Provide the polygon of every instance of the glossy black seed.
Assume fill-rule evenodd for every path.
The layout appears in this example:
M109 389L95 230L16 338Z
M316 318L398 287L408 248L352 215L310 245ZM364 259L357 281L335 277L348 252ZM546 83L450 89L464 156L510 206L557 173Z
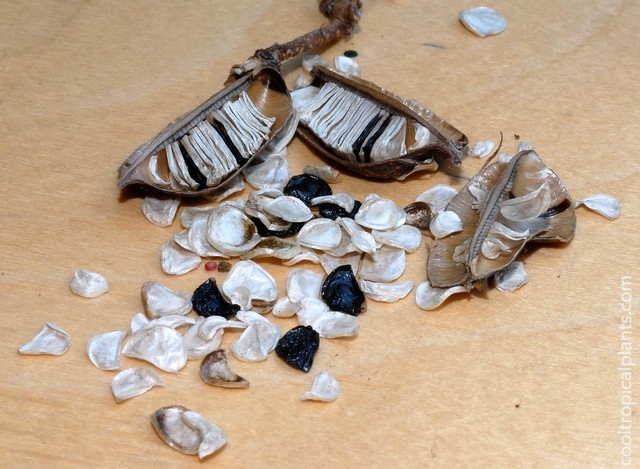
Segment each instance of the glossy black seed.
M240 306L232 304L225 299L220 291L214 278L210 278L196 289L192 297L192 304L193 308L200 316L207 317L215 315L223 317L227 319L235 314L240 310Z
M255 217L249 217L250 219L255 225L257 229L258 233L261 237L266 237L273 236L281 238L289 237L298 233L304 224L303 222L296 222L292 223L286 230L278 231L267 228L264 224L259 218Z
M324 281L322 287L322 298L332 311L337 311L356 316L363 312L366 306L364 293L361 290L356 280L351 265L342 265L333 270Z
M319 205L319 212L320 216L326 218L330 219L335 220L340 217L343 218L349 218L354 219L360 208L362 204L360 201L355 201L353 210L351 212L347 212L344 208L336 204L330 203L324 203Z
M346 50L343 55L349 58L354 58L358 56L358 52L354 50Z
M308 372L312 365L314 356L319 347L319 334L310 326L296 326L287 332L278 342L275 349L277 355L290 365L303 371Z
M303 174L294 176L289 180L283 191L284 194L298 198L303 201L306 205L310 205L312 199L318 197L332 195L332 190L328 184L328 183L316 176L312 175Z

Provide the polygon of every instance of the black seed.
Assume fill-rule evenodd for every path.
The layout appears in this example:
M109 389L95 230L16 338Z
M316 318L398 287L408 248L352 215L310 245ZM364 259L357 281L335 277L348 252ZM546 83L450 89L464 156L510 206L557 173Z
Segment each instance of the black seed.
M324 281L322 287L322 298L332 311L337 311L356 316L365 310L365 297L356 280L351 265L342 265L333 270Z
M215 315L224 317L226 319L234 315L240 310L240 306L228 302L223 296L218 287L214 278L210 278L196 289L192 297L192 304L193 308L200 316L207 317Z
M207 188L207 178L202 174L197 166L183 145L182 142L178 142L179 147L188 170L190 177L198 183L198 190L203 190Z
M317 176L303 174L294 176L289 180L283 191L284 194L295 197L303 201L306 205L310 205L312 199L321 196L327 196L332 194L332 190L328 184Z
M255 217L249 217L251 221L255 224L259 235L262 237L266 237L273 236L277 237L282 238L288 237L298 233L304 224L303 222L299 222L291 223L290 227L285 230L279 231L268 229L264 224L259 218Z
M330 219L335 220L340 217L343 218L349 218L353 219L358 212L362 204L361 202L355 201L353 210L351 212L347 212L344 208L336 204L330 203L324 203L319 205L319 212L320 216L326 218Z
M354 58L358 56L358 52L354 50L348 50L344 52L344 56L345 56L349 58Z
M314 356L319 347L319 334L310 326L296 326L287 332L278 342L275 349L277 355L290 365L303 371L308 372L312 365Z

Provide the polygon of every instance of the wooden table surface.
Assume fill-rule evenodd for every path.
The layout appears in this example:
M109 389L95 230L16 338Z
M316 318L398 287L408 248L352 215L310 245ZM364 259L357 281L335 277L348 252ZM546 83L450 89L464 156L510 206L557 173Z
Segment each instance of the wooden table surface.
M322 51L326 59L350 49L358 51L363 77L425 104L466 133L471 142L505 136L504 151L516 152L519 138L532 143L547 164L561 177L575 200L594 193L612 194L623 203L623 217L613 222L580 208L575 240L565 246L535 249L524 257L531 282L516 293L487 292L461 296L430 312L416 308L414 293L394 305L369 301L357 339L324 340L309 375L291 369L275 356L257 364L232 361L232 367L252 383L247 391L207 387L198 376L198 362L191 362L177 375L161 373L167 386L117 405L108 388L114 373L97 370L87 358L84 344L94 334L127 328L132 315L141 309L140 286L149 279L189 293L209 276L202 267L179 278L162 274L158 248L181 227L154 227L140 212L142 197L123 197L116 185L116 169L132 150L178 116L220 89L230 67L251 55L255 49L290 39L323 23L316 1L27 1L3 2L0 18L0 182L0 294L5 331L0 346L0 459L3 467L182 467L206 464L228 467L510 467L618 467L629 451L638 463L640 424L636 406L623 402L623 388L631 379L631 396L640 403L640 368L623 375L619 350L633 346L629 356L640 362L640 318L622 308L637 310L638 270L638 137L640 133L638 1L491 1L509 20L506 32L483 40L468 32L456 19L459 9L478 5L470 1L364 0L363 16L354 36ZM228 446L204 463L170 449L154 433L148 418L157 408L178 403L207 416L228 434ZM423 174L402 182L372 182L346 174L334 190L347 190L360 199L370 192L389 197L403 207L435 183L463 184L445 174ZM64 356L19 356L15 350L38 332L46 320L69 331L73 344ZM111 283L111 292L90 301L70 294L68 283L77 267L102 272ZM320 370L330 371L341 383L342 395L330 405L298 400ZM306 164L326 163L295 138L288 157L294 175ZM426 248L409 256L403 280L425 281ZM287 268L275 261L264 263L283 293ZM625 413L631 411L631 446L619 428ZM287 82L294 83L299 61L284 66ZM472 176L483 161L465 160L463 174ZM631 333L622 333L623 317L631 318ZM275 320L286 330L296 324L294 319ZM238 335L229 332L222 343L226 348ZM140 366L140 361L124 358L124 367Z

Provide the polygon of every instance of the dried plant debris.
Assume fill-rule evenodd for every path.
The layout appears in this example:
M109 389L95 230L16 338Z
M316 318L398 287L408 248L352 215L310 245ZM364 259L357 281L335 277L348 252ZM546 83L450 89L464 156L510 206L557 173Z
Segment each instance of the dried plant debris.
M313 382L311 389L303 394L300 400L311 400L325 402L331 402L337 399L340 394L340 386L338 382L331 374L323 371L316 376Z
M217 350L212 352L203 359L200 368L200 376L204 382L210 385L227 388L249 388L249 382L236 374L230 369L228 362L228 354L226 350Z
M459 164L467 139L463 134L432 112L413 100L404 99L372 83L343 72L316 64L311 70L313 80L311 85L292 92L293 105L300 113L299 135L324 156L358 174L366 177L402 179L416 171L422 170L435 171L438 166L437 159L450 161L454 164Z
M507 23L504 17L497 10L484 6L474 8L460 11L459 18L460 22L470 31L480 37L485 37L503 32L507 28Z
M151 417L151 424L159 436L167 445L180 452L191 455L198 455L202 459L214 453L224 446L227 441L224 432L201 415L178 405L158 409Z
M179 332L170 327L164 326L154 326L146 328L140 329L131 335L125 344L122 351L123 355L147 361L162 370L172 373L176 373L182 369L187 364L188 351Z
M181 199L180 197L174 197L163 195L147 195L144 200L141 208L144 215L150 222L159 227L167 227L173 224Z
M207 317L215 315L220 316L226 319L235 315L240 310L240 306L231 303L225 298L219 289L215 278L211 277L202 284L195 290L191 300L194 309L200 316Z
M314 357L319 347L319 334L310 326L296 326L290 330L279 340L275 350L278 356L290 365L307 373L312 366Z
M610 195L604 194L594 194L575 202L574 205L576 208L582 205L595 212L611 220L614 220L620 217L621 213L621 205L619 201Z
M143 284L141 291L141 295L145 311L150 318L154 318L171 315L186 315L192 310L191 296L183 292L175 292L159 283L148 281Z
M427 272L431 286L440 289L461 286L468 290L475 288L486 288L486 280L512 263L528 242L569 242L574 234L576 221L574 208L567 190L556 174L547 167L533 150L524 150L508 160L502 159L487 165L455 196L447 206L446 211L455 213L462 222L461 230L436 240L429 254Z
M324 300L331 310L337 311L356 316L366 309L366 299L358 284L351 265L341 265L331 272L327 277L323 283L321 293Z
M102 370L121 370L120 361L121 349L123 340L127 334L127 331L114 331L93 336L88 340L86 350L88 356L91 362L98 368Z
M27 355L39 355L43 354L52 355L62 355L67 351L70 345L70 335L58 326L50 322L45 322L43 329L30 341L19 348L17 353Z
M196 108L171 123L155 137L140 146L119 168L119 186L124 187L131 184L142 185L171 194L180 195L206 195L221 191L257 156L282 134L287 134L296 118L289 92L279 69L280 62L312 49L349 35L360 16L360 0L322 1L320 9L331 21L323 27L284 44L275 44L267 49L260 49L242 64L233 66L225 87Z
M82 269L79 269L74 272L73 277L70 283L70 290L75 294L87 298L96 298L108 292L109 286L107 279L102 275L98 273Z
M147 367L139 367L124 370L118 373L111 381L111 387L112 393L117 403L121 403L125 400L141 395L156 386L164 387L165 384L155 371Z

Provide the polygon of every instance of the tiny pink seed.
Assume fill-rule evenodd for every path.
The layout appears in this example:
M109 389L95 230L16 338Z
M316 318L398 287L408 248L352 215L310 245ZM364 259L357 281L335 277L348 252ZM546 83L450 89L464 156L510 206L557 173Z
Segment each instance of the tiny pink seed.
M210 271L216 270L216 269L218 266L217 262L214 261L210 261L205 264L205 270Z

